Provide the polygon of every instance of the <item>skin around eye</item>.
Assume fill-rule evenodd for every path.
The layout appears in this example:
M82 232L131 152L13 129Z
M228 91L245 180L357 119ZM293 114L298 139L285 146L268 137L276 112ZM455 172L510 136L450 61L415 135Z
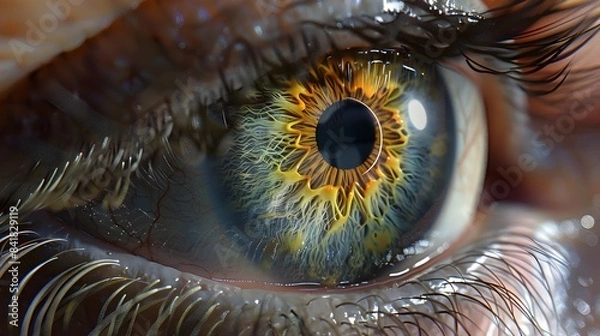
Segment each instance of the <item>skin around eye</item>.
M595 165L593 144L597 142L599 100L593 92L598 89L598 58L594 57L598 50L599 34L591 34L572 47L576 52L558 60L531 74L531 78L545 78L566 68L569 72L562 84L550 95L523 95L515 84L508 81L488 82L488 76L482 75L477 79L487 102L488 120L490 135L490 150L496 154L490 157L486 198L505 201L525 202L551 211L559 218L567 218L576 214L588 211L599 189ZM592 20L599 15L596 8L577 7L582 3L576 1L565 1L559 6L566 11L545 17L526 31L521 39L528 41L536 36L544 36L556 31L556 27L573 27L577 21ZM597 29L597 22L591 30Z
M556 231L557 235L551 235L551 240L561 243L565 249L569 250L569 262L565 264L569 267L570 273L561 270L550 274L553 276L544 277L543 274L547 276L548 272L532 273L526 273L534 275L528 280L537 279L536 275L545 280L540 283L536 284L534 288L541 289L546 288L545 286L551 285L552 291L546 294L554 297L554 301L549 302L556 303L557 310L564 312L563 319L555 317L554 321L559 321L564 324L568 334L583 333L587 331L591 332L595 332L594 318L598 313L593 304L595 298L599 292L596 286L599 281L593 281L598 278L586 265L593 265L595 253L594 243L594 236L597 232L598 224L594 225L593 218L599 218L593 213L585 213L589 217L583 216L575 216L572 220L563 222L555 227L561 229ZM340 321L347 322L347 325L360 325L360 323L373 318L373 316L368 314L348 314L348 310L342 311L333 309L330 307L347 307L346 303L350 301L355 301L351 306L359 307L356 310L373 311L380 311L387 316L391 316L391 320L388 326L398 325L398 321L393 318L397 315L406 315L406 312L418 312L419 303L409 303L409 298L413 298L423 299L422 295L422 291L417 290L413 292L401 291L392 291L395 293L389 299L398 301L400 297L407 300L401 300L401 304L397 306L392 306L395 310L391 309L385 310L380 307L389 307L389 302L384 300L383 302L376 301L371 305L365 303L370 296L362 294L352 299L349 298L330 301L321 297L321 302L325 301L326 303L319 307L306 304L305 303L298 306L305 307L305 310L298 309L298 307L294 307L291 314L288 309L282 309L281 301L270 301L261 296L250 297L241 303L248 304L253 303L253 299L259 299L263 302L268 302L269 307L273 307L277 312L285 311L283 321L273 317L271 321L273 326L279 326L286 325L286 321L295 326L296 318L303 322L304 320L297 317L297 312L307 313L305 315L317 314L321 316L327 316L331 312L340 313L335 315L335 321ZM147 296L161 302L174 302L170 300L182 292L169 292L167 287L154 287L146 283L141 283L133 281L133 284L128 287L123 283L118 283L107 281L103 283L111 283L105 287L105 292L97 291L93 293L100 295L101 292L103 297L109 297L113 294L119 298L124 294L127 289L127 294L132 294L136 299L132 301L128 301L124 298L124 303L133 302L135 307L135 302L146 302L138 295L147 294L151 294L146 290L149 288L159 289L157 292L162 293L168 292L171 297L166 294L164 296L154 295ZM531 215L535 212L528 209L525 214L513 208L508 208L508 211L494 212L490 214L488 227L494 232L500 226L497 221L492 220L505 218L512 225L519 226L525 226L532 225L535 227L543 227L542 223L550 224L553 220L544 217L540 218ZM109 262L98 254L95 258L101 266L101 272L95 273L88 273L90 280L86 283L93 283L95 288L101 288L103 282L98 280L107 279L107 275L124 276L119 272L119 268L110 268L110 265L124 265L117 262ZM579 189L572 191L562 193L571 196L582 195L583 201L577 203L586 203L588 207L598 203L593 203L595 198L593 197L594 187L587 185ZM473 264L474 268L466 267L460 269L465 272L457 278L474 281L482 273L476 273L481 270L487 264L483 263L473 262L469 266ZM38 291L47 279L54 279L61 280L56 275L58 272L59 266L53 271L48 271L49 276L44 276L42 272L33 273L40 283L38 287L36 283L32 282L26 287L34 288ZM214 285L203 284L202 286L198 286L189 292L185 292L185 294L196 293L203 293L202 300L197 300L193 302L217 302L221 299L209 295L201 290ZM40 247L34 247L33 243L32 245L26 245L45 257L41 260L29 259L32 265L41 265L46 259L51 260L50 256L55 256L55 251L49 250L44 250ZM590 146L572 146L573 143L585 144L591 142L583 139L579 142L558 141L554 140L556 144L565 149L563 153L571 153L574 147L579 147L585 149ZM139 266L134 272L125 276L129 282L133 277L131 274L139 272L135 274L154 274L148 278L152 279L161 278L164 273L158 275L150 270L148 266ZM523 283L523 278L518 276L523 274L518 271L531 272L531 269L517 268L517 277L511 278L508 268L505 272L500 273L504 279L516 279L515 284ZM458 276L455 272L450 271L449 273L436 273L441 277L448 280L448 287L451 292L456 292L456 284L452 284L450 280ZM68 320L73 327L77 328L78 323L75 321L80 321L81 325L88 322L87 316L77 315L67 315L71 317ZM64 302L76 303L80 300L86 299L91 301L97 297L82 295L81 291L75 293L81 295L66 298ZM472 303L478 299L486 303L501 302L503 300L493 300L488 297L488 301L481 297L481 290L469 297ZM65 257L68 253L61 255L60 261L63 262L63 266L71 265L75 265L82 260L77 258L71 259ZM325 330L334 331L323 325L321 330L316 328L314 323L307 323L307 329L287 329L290 330L298 330L298 332L306 331ZM547 253L537 254L536 259L531 261L531 265L537 265L541 259L551 256L548 249L541 249ZM44 316L45 321L50 321L53 317L58 316L62 317L66 315L56 314L54 314L54 308L50 305L50 314ZM485 256L492 259L497 256L493 253L476 253L472 256L474 260L480 257ZM37 307L40 307L44 302L58 302L55 295L47 297L47 301L44 301L40 296ZM445 312L453 312L447 308L451 306L456 302L438 302L437 308L442 307L446 308ZM221 322L221 326L226 325L231 320L219 320L217 313L207 319ZM209 304L199 309L201 312L211 308L220 313L228 314L228 310L219 311L215 310L214 305ZM35 230L46 237L51 237L52 230L45 231L41 228ZM542 233L536 231L530 234L532 237L536 237L536 240L543 241ZM560 294L562 288L559 284L569 283L571 289L562 293L565 295ZM96 323L98 315L93 312L88 317L90 323ZM594 152L583 150L581 158L590 158ZM145 318L143 314L137 314L137 308L131 310L132 314L128 316L134 316L143 319ZM441 296L448 296L448 291L441 290L441 291L429 294ZM174 314L172 315L184 316L193 320L193 316L188 314L182 309L182 314ZM503 246L496 241L495 251L501 250L505 254L508 252L500 248ZM126 304L122 305L118 305L120 312L128 312ZM470 309L467 314L463 309L463 314L470 316L479 316ZM203 330L208 332L214 324L205 324ZM228 289L218 288L215 292L231 293ZM597 181L593 175L588 175L587 182ZM410 333L411 329L403 329L392 329L401 332ZM441 330L433 322L430 330ZM77 287L68 287L73 285L68 282L62 282L66 284L66 288L70 288L74 289ZM446 288L432 282L432 287L439 288ZM35 316L43 316L41 315L28 315L31 321L35 320ZM344 313L353 318L352 320L347 319L343 319ZM150 304L142 304L142 308L154 307ZM229 310L230 318L232 319L240 315L232 314ZM148 321L158 321L151 314ZM186 304L182 303L176 305L177 307L190 306ZM526 330L533 334L536 332L535 328ZM474 278L465 277L465 274L474 274ZM475 328L473 330L480 331L484 323L480 323L479 329ZM588 169L586 174L592 174L594 169ZM522 256L527 255L530 250L525 249ZM482 88L489 84L489 80L485 80L486 84L482 84ZM514 297L503 297L508 301L514 299ZM430 314L430 311L420 311L425 315ZM561 174L558 176L573 176L573 174ZM542 312L537 311L536 316L544 315ZM501 263L507 259L496 258ZM59 285L52 287L45 287L51 289L57 289ZM461 301L459 307L466 308L462 305L466 302ZM5 258L1 265L8 265ZM104 327L98 329L107 328L107 323L103 322ZM421 283L415 285L420 286L424 282L421 276ZM489 312L481 312L483 316L489 314ZM553 156L560 152L551 151ZM432 274L432 281L434 281L436 274ZM42 220L34 222L37 224L43 223ZM201 316L207 316L200 314L197 320L201 320ZM176 320L172 323L176 324L182 320ZM518 160L515 165L509 167L518 167ZM484 287L486 289L494 288L494 286ZM158 322L153 326L160 325L163 322ZM389 286L394 289L398 284ZM30 330L34 329L32 321ZM171 278L171 275L166 275L165 278ZM111 321L109 317L103 321ZM222 305L225 306L237 306L234 304L230 305ZM244 330L241 326L237 331ZM555 123L551 120L550 124L551 126ZM518 307L512 307L518 312ZM470 281L463 281L468 285ZM162 314L161 317L167 316L167 314ZM506 318L505 321L510 321L510 318ZM504 134L511 133L507 130ZM591 143L597 143L594 139ZM554 169L551 173L557 173ZM127 258L121 258L122 262ZM541 299L540 302L548 302ZM2 316L6 316L2 310ZM247 321L253 321L250 317ZM549 229L554 226L548 225ZM413 325L418 322L412 321ZM493 178L491 182L497 181ZM406 289L406 285L401 287ZM319 312L324 312L324 314L319 314ZM493 169L497 167L492 165ZM379 321L384 320L381 317ZM392 330L388 328L383 330ZM568 161L575 162L578 160ZM105 250L103 255L106 256ZM568 197L572 199L576 197ZM86 249L92 250L90 247ZM486 251L490 252L490 248ZM517 261L516 265L520 265ZM6 276L5 272L2 276ZM60 281L54 283L62 283ZM0 289L4 290L4 286ZM507 287L499 287L503 289ZM405 305L403 309L402 303ZM3 309L6 305L2 305ZM411 323L410 319L407 323ZM516 259L519 259L519 254ZM467 262L462 265L467 265ZM63 277L62 280L67 280ZM513 291L518 293L518 290ZM50 294L50 291L45 292ZM127 296L132 298L132 295ZM234 302L239 304L239 301ZM560 204L563 204L561 200ZM21 237L25 238L25 235ZM261 306L261 309L265 307ZM378 326L384 328L380 325ZM584 328L584 330L579 329Z
M0 46L0 68L3 69L0 79L0 92L6 90L12 83L43 64L61 52L69 51L78 47L88 38L92 37L109 25L124 12L135 8L140 4L139 0L120 1L116 3L101 1L91 3L81 0L47 1L38 0L17 5L6 1L0 2L0 30L7 41Z

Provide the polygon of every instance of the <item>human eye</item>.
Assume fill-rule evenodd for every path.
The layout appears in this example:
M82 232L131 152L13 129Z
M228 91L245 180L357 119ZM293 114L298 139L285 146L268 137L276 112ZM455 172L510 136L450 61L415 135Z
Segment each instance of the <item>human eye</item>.
M598 300L594 272L590 268L597 239L594 221L598 204L593 145L596 141L598 65L584 54L598 30L598 13L593 2L524 1L486 11L484 5L462 14L460 5L420 1L272 3L268 1L242 4L167 3L147 2L124 16L80 48L59 56L2 95L4 112L2 154L3 249L1 269L2 311L8 333L41 334L66 331L97 334L370 334L569 334L595 332ZM383 61L376 55L419 55L410 68L445 71L450 100L456 101L473 82L482 96L487 119L489 154L484 191L470 191L480 199L476 214L458 211L468 229L455 228L458 241L407 275L404 268L392 271L377 282L364 281L346 286L273 286L264 280L241 283L250 271L241 272L234 285L207 271L171 244L185 244L186 235L205 236L201 246L214 239L207 230L173 229L179 221L160 222L166 218L194 217L205 210L190 196L207 197L207 193L179 193L191 189L192 165L179 159L204 157L220 147L219 131L205 132L207 125L217 127L237 120L226 109L233 101L245 106L293 79L304 76L327 55L337 65L340 59ZM72 219L95 224L84 228L96 239L60 222ZM123 245L154 229L158 234L142 236L147 251ZM93 5L57 0L64 5L52 15ZM51 103L35 109L14 102L41 99ZM23 61L35 56L25 45L14 45ZM215 264L233 253L216 245ZM263 79L267 90L247 93L246 88ZM18 269L18 299L13 300L13 268ZM269 114L254 113L242 126L263 127L251 123ZM459 122L471 133L485 132L485 126L466 127L468 120ZM193 120L197 109L205 109L211 118ZM19 328L11 324L15 301ZM171 258L158 256L160 249L171 251ZM472 166L484 157L457 163ZM78 189L86 178L95 174L94 181ZM238 267L252 264L241 255ZM200 180L203 186L212 182L211 176ZM146 139L147 143L133 143L131 138ZM457 28L472 21L464 32ZM192 131L202 137L187 137ZM180 114L165 113L179 108Z

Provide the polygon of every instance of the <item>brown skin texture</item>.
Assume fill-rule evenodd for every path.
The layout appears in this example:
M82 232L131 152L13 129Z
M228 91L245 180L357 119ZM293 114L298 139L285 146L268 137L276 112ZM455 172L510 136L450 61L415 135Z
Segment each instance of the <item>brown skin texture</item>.
M71 50L78 47L87 39L95 35L118 17L121 13L136 7L141 2L134 0L111 0L87 1L73 0L66 10L61 7L57 7L57 16L56 26L48 26L49 29L42 31L41 42L31 44L32 49L27 52L20 57L16 57L9 45L2 43L0 50L0 65L9 67L0 77L0 91L6 89L15 81L55 57L58 53ZM39 28L42 17L51 11L45 3L51 3L43 0L23 1L2 0L0 4L0 35L8 40L13 39L27 39L27 34L30 29L29 21Z

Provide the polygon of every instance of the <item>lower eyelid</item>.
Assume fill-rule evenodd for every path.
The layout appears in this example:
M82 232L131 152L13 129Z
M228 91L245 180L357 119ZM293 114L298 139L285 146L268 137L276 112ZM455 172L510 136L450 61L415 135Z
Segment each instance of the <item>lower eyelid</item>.
M118 295L110 300L126 319L117 321L117 326L126 327L130 318L140 321L148 320L160 327L176 326L179 317L187 319L185 325L190 328L201 325L200 320L206 319L200 330L214 329L226 333L245 328L276 331L335 332L376 328L414 332L419 329L432 334L442 330L452 332L456 322L459 330L471 333L507 328L516 333L519 329L529 334L538 328L557 331L558 326L552 308L564 309L556 305L565 295L565 279L568 274L565 251L552 242L556 223L546 221L544 217L524 208L498 207L486 215L484 224L490 231L488 236L452 257L450 264L442 265L422 275L415 281L382 284L382 289L351 290L340 293L301 294L269 293L259 290L241 291L224 284L215 283L144 261L143 266L133 257L105 251L73 237L63 228L56 231L47 219L37 217L36 222L49 224L39 231L47 237L70 237L68 245L57 243L73 252L62 252L60 266L54 261L31 274L32 280L23 287L23 299L50 291L39 292L34 285L43 277L47 282L49 268L56 267L49 279L62 280L89 273L82 278L90 289L72 297L63 297L60 307L68 302L83 305L99 296L108 297L109 292ZM42 250L46 260L57 251L56 247L47 251L37 246L33 251L21 257L27 260L38 259ZM58 275L57 269L65 269L88 258L93 262L84 264L69 275ZM45 298L39 297L30 308L38 310L46 300L57 301L56 292ZM157 310L147 308L162 306L172 307L164 311L165 320L156 317ZM59 282L48 282L49 289L76 285ZM193 315L178 314L170 310L185 312L184 306L189 308ZM535 319L521 314L526 312L536 312ZM500 320L486 320L497 313ZM118 305L119 297L126 293L127 297ZM44 318L54 318L54 314L51 310Z

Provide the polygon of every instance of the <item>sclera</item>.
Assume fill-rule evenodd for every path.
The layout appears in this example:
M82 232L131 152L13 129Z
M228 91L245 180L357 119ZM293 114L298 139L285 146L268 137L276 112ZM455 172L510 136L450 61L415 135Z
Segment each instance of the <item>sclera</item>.
M485 169L487 161L487 129L485 108L479 89L468 79L453 69L439 66L439 71L446 85L454 113L455 127L454 162L452 175L448 183L446 197L440 207L439 213L435 219L430 234L426 235L426 248L413 257L421 259L409 263L406 268L400 269L389 275L394 277L406 274L429 263L431 259L439 256L450 248L455 246L460 238L468 234L467 229L475 215L483 184Z

